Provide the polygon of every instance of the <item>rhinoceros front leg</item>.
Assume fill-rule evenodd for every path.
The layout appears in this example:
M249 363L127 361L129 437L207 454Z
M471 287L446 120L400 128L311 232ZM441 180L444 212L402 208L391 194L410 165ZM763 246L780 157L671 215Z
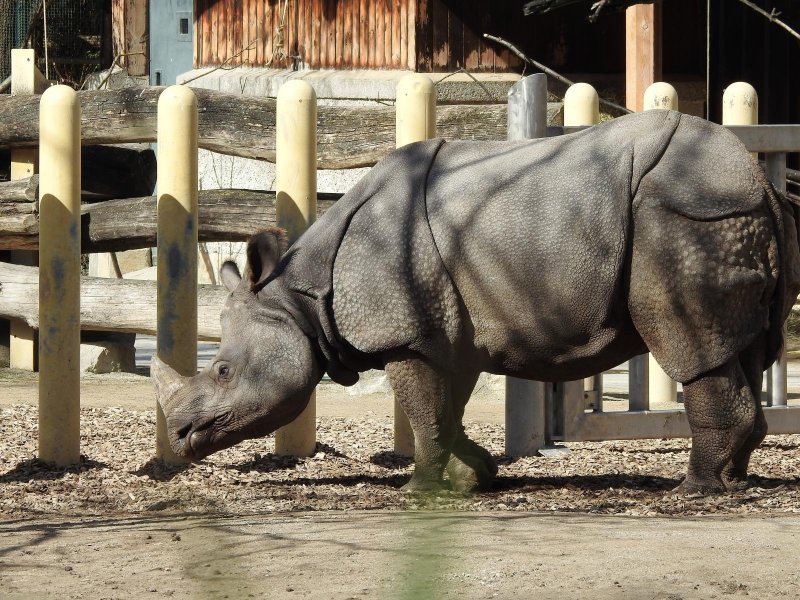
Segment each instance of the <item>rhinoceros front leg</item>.
M403 487L403 491L437 491L444 487L442 476L458 433L458 428L452 408L449 378L419 357L402 357L387 363L385 369L396 398L408 417L414 433L415 443L415 468L411 480Z
M681 493L716 493L726 491L727 487L723 479L723 473L733 462L753 433L756 420L756 404L752 391L737 358L727 364L683 386L686 412L692 432L692 445L687 476L677 490Z

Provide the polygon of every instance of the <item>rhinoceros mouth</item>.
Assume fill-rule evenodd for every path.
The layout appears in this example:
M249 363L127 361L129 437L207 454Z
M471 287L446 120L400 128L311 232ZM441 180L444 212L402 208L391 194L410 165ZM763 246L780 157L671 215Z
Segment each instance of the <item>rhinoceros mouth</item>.
M215 444L216 432L220 424L226 421L230 414L226 412L200 421L191 421L176 430L174 450L183 457L194 462L201 460L205 457L214 452L217 448Z

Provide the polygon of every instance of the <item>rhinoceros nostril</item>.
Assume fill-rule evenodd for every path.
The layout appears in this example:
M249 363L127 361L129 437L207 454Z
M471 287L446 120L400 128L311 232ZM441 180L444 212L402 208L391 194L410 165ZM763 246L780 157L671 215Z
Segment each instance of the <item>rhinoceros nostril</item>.
M184 439L190 432L192 428L192 423L190 422L185 425L176 431L179 439Z

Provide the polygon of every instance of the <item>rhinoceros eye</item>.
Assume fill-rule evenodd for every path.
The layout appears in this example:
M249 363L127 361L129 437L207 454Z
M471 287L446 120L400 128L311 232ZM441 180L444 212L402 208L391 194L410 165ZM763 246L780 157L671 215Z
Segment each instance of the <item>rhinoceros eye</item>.
M219 363L217 367L217 373L218 379L227 379L230 375L230 368L227 364L223 363Z

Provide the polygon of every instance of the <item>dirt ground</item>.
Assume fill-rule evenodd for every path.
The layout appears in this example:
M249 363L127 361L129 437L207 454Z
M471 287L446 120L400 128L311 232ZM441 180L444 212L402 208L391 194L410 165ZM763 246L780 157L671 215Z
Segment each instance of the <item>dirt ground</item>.
M501 471L492 491L467 497L447 493L435 498L410 497L399 492L413 465L391 452L392 399L383 392L353 397L331 383L318 390L318 448L314 458L294 459L272 455L272 438L248 441L186 468L166 469L153 462L154 400L149 379L134 375L86 376L82 381L82 465L56 470L36 461L36 376L0 369L0 598L121 598L521 598L722 598L747 595L758 598L800 597L800 562L796 559L800 514L800 436L771 436L754 457L750 489L741 493L705 498L683 498L669 494L684 472L689 448L686 440L569 444L570 453L558 457L512 459L503 455L503 398L492 389L471 401L466 417L468 434L496 455Z

